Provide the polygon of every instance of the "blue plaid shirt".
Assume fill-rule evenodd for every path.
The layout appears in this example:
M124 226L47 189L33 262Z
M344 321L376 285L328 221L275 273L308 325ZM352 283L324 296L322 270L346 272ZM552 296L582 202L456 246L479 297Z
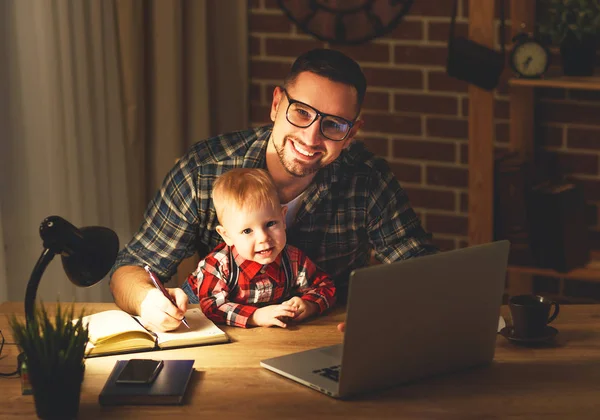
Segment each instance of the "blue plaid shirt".
M295 223L287 229L288 243L304 251L310 259L335 280L338 290L344 289L351 270L368 265L372 249L378 261L386 263L434 252L435 248L409 203L406 194L384 160L373 156L360 142L356 142L340 154L338 159L317 173L307 191L297 213ZM133 238L119 254L111 272L124 265L142 266L148 263L161 279L167 279L175 273L178 265L183 259L197 252L203 257L223 240L216 231L218 222L211 196L212 186L217 177L232 168L243 167L266 168L266 151L272 125L213 137L195 144L167 175L160 189L147 208L142 225Z

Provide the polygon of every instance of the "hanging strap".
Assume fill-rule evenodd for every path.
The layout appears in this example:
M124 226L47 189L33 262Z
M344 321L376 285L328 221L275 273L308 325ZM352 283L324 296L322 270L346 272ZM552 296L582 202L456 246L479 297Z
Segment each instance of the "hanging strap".
M501 50L503 57L505 54L505 42L504 44L505 36L505 25L504 4L504 0L500 0L500 38ZM451 47L455 38L455 23L457 15L458 0L455 0L453 8L453 13L451 18L450 29L449 42L449 46Z

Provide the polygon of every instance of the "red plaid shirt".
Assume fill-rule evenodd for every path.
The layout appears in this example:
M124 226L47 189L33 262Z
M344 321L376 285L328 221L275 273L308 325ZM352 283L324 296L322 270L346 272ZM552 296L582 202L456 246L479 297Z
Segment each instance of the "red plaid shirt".
M215 322L247 328L248 319L259 307L280 303L294 296L299 296L303 299L318 304L320 315L335 303L335 285L327 274L322 271L298 248L288 244L272 264L264 265L241 257L235 248L222 243L198 264L196 271L190 275L184 288L188 293L193 292L206 316Z

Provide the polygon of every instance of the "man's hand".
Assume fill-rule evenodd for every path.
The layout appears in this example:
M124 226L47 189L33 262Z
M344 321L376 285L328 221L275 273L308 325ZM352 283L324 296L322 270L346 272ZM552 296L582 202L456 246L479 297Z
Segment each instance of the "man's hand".
M288 325L282 320L296 317L296 313L290 304L285 302L281 304L271 305L257 309L250 317L248 321L249 324L255 326L265 326L263 327L277 326L285 329Z
M184 291L178 288L166 288L167 292L174 298L177 303L177 307L172 304L157 288L151 288L147 293L140 306L140 316L145 327L153 331L159 332L175 330L179 326L187 308L188 298Z
M319 311L319 307L316 303L304 300L296 296L282 303L290 305L296 314L293 320L296 322L301 322L306 319L318 313Z

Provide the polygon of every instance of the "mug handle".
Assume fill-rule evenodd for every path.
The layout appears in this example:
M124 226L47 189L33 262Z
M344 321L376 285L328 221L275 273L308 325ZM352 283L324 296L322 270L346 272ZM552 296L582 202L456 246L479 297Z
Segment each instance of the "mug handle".
M548 324L550 323L558 316L559 312L559 304L556 302L552 301L549 305L554 306L554 310L552 314L549 318L547 322Z

